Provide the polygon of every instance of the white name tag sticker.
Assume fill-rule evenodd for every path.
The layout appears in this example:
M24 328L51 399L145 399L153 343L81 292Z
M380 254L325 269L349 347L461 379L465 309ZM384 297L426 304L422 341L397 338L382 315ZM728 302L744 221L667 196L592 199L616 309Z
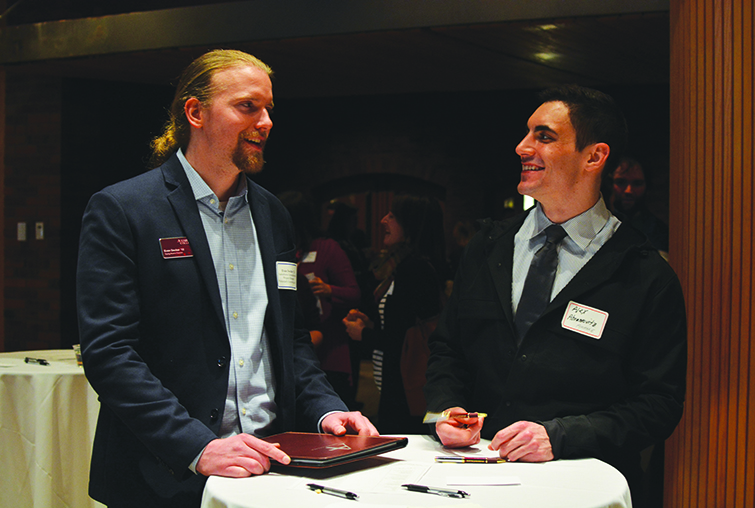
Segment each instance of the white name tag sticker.
M314 263L316 260L317 255L317 251L309 251L304 257L301 261L303 263Z
M590 307L571 301L567 307L566 311L562 320L562 327L569 330L597 339L601 338L604 329L608 318L608 313L604 311Z
M277 261L276 264L278 289L297 290L297 264L292 262Z

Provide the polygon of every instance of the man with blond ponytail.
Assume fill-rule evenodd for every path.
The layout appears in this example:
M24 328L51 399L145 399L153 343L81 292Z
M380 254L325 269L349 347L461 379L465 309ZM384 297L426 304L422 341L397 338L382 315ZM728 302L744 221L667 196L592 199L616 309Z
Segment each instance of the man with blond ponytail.
M92 197L83 218L77 279L77 299L83 360L86 373L102 404L94 444L89 488L91 497L111 507L198 507L207 475L242 477L267 472L272 460L288 464L288 455L258 438L286 430L374 434L378 432L360 412L348 412L320 370L297 304L294 235L290 219L278 200L246 176L262 171L264 147L272 126L273 99L270 67L251 55L232 50L214 50L196 59L182 74L163 134L153 141L153 170L100 191Z

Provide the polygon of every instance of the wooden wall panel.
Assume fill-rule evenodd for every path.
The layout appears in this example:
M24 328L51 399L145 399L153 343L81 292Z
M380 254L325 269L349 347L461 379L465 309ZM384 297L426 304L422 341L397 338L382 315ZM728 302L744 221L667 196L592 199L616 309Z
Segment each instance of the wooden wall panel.
M6 109L5 105L6 97L6 73L4 67L0 65L0 224L4 224L5 220L5 202L4 197L5 193L4 189L5 175L5 141L6 119ZM0 309L5 309L5 300L4 296L5 280L4 269L1 268L5 266L5 234L1 234L0 237ZM0 351L5 351L4 331L5 327L5 323L4 312L0 312ZM0 0L0 9L4 7L4 2Z
M751 0L671 0L671 133L670 260L682 282L687 303L689 332L689 357L687 403L681 424L666 446L665 507L753 507L755 502L755 348L751 345L755 300L752 293L755 286L752 215L755 207L753 169L753 108L755 95L753 69L754 12Z

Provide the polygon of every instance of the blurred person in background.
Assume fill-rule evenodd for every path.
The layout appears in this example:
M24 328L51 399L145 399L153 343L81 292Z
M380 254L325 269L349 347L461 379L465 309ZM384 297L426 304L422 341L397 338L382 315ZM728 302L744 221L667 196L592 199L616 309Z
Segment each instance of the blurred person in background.
M611 175L611 195L609 201L613 213L623 222L631 225L646 235L654 247L658 249L662 256L668 260L668 240L669 232L668 225L650 211L647 204L648 192L651 187L651 179L641 164L632 158L624 157Z
M376 426L385 434L426 434L429 428L421 422L425 412L424 398L417 400L416 395L421 394L427 357L408 357L404 350L408 331L438 315L443 302L443 284L447 277L442 209L435 198L399 194L393 199L390 211L380 222L384 230L384 251L373 267L374 274L380 282L374 293L375 308L370 316L354 308L343 322L353 340L363 340L374 345L373 360L375 381L380 391L380 396ZM402 373L402 355L404 364Z
M313 294L317 299L320 323L317 329L322 335L321 342L317 345L316 350L321 366L333 388L351 409L355 406L349 343L350 339L341 322L351 308L360 302L360 292L349 259L337 242L324 236L318 224L319 215L310 199L299 191L289 191L280 194L279 198L288 211L293 221L296 239L298 274L306 278Z

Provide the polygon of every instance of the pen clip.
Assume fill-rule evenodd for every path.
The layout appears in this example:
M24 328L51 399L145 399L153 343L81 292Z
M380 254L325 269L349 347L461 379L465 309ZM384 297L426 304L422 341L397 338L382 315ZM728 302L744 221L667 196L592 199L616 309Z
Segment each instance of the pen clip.
M464 498L470 495L470 494L464 491L458 490L455 491L413 484L403 484L402 487L407 489L411 491L431 494L455 498Z
M357 500L359 496L353 492L345 491L321 485L311 483L306 485L309 489L317 493L329 494L330 495L350 500Z
M428 489L428 493L434 494L447 497L456 498L464 498L470 494L460 490L456 491L451 491L440 489Z
M35 363L40 365L44 365L45 366L50 364L47 360L43 359L34 358L30 357L26 357L24 361L28 364L29 363Z

